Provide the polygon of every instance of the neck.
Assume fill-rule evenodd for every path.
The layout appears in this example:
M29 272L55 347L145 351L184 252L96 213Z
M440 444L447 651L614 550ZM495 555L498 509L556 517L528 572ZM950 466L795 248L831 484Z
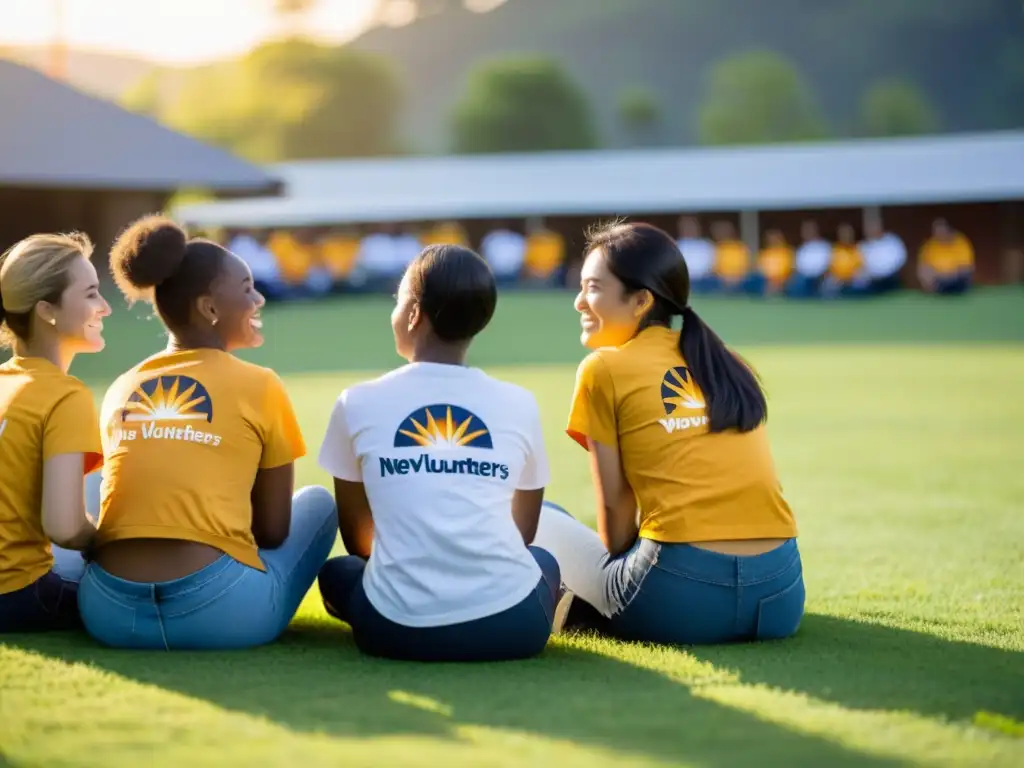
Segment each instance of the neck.
M170 331L168 343L167 352L176 352L203 349L213 349L221 351L227 351L223 342L216 334L206 331L188 331Z
M39 338L29 342L17 341L14 346L14 351L17 356L29 358L39 358L47 360L67 374L75 354L64 350L57 339Z
M430 363L461 366L465 366L465 358L468 346L464 344L447 344L436 342L428 342L416 347L408 360L412 363Z

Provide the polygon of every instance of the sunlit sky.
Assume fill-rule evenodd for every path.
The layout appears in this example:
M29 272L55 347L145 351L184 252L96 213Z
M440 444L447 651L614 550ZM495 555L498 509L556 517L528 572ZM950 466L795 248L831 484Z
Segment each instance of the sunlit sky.
M49 43L58 27L57 5L63 5L63 37L71 47L111 52L128 53L171 64L186 64L239 54L280 31L281 23L272 12L272 0L0 0L0 45L36 45ZM321 0L304 27L328 39L343 40L354 36L367 25L375 7L375 0Z

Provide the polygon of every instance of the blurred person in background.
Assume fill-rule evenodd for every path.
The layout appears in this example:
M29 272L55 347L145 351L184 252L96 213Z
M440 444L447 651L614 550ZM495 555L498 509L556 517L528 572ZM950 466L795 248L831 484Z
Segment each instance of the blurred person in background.
M782 293L793 272L794 266L794 252L780 229L770 229L765 234L765 244L758 254L755 271L748 277L747 288L752 295L771 296Z
M330 278L332 291L339 292L346 290L357 262L360 246L360 241L357 228L349 226L341 226L327 229L319 242L320 258Z
M870 284L863 257L858 246L854 227L847 223L841 223L837 230L837 241L833 246L830 266L822 284L822 295L828 297L847 296L851 297L867 295Z
M694 216L682 216L679 220L678 228L679 236L677 243L689 270L692 290L696 293L705 293L713 289L714 283L715 245L711 240L703 236L699 219Z
M469 240L465 230L458 221L450 220L434 222L425 228L419 239L422 247L440 244L451 244L466 248L470 247Z
M895 233L886 231L880 220L874 217L865 222L865 238L858 247L864 259L866 272L869 279L869 292L875 295L883 294L898 290L902 287L900 273L907 261L907 251L903 240Z
M13 357L0 366L0 633L67 629L81 626L77 598L78 584L86 568L82 553L92 546L96 534L95 517L98 510L87 508L83 478L102 464L99 422L91 390L67 373L77 353L96 353L104 349L103 320L112 310L99 292L99 278L90 260L94 248L86 235L37 234L20 241L0 257L0 346L12 348Z
M321 266L314 233L307 228L294 230L280 229L273 232L267 242L267 246L273 255L278 266L286 298L303 298L313 296L321 296L330 290L330 282L325 270Z
M523 271L527 247L524 235L512 229L508 222L495 222L495 226L485 235L481 243L481 254L491 267L499 286L511 286L519 281Z
M352 287L358 290L374 293L392 293L401 277L403 266L403 257L397 241L399 232L397 224L390 222L381 222L370 227L361 240L356 260L356 265L351 274L349 282Z
M802 242L795 254L795 270L786 287L787 295L794 298L808 298L819 294L822 281L830 266L832 255L832 245L822 236L817 221L807 220L801 224L801 234Z
M408 267L418 256L422 248L421 242L415 228L409 223L396 224L396 231L393 245L394 249L395 267L397 273L394 285L390 291L392 293L397 286L397 282Z
M226 247L241 258L250 267L257 290L269 301L276 301L285 297L287 287L282 279L279 265L272 251L267 246L267 232L258 230L231 230L225 235Z
M597 504L597 533L558 506L545 501L534 543L556 556L565 586L575 595L565 628L594 629L623 639L672 644L700 644L785 638L796 632L803 614L805 594L795 520L781 490L766 430L767 406L756 372L724 344L691 307L687 267L670 235L647 224L620 224L591 232L576 307L581 316L581 342L592 351L579 366L566 433L588 452ZM675 317L682 317L682 330L672 329Z
M498 298L493 273L482 257L457 245L428 246L404 274L391 318L397 353L409 363L377 379L345 389L334 405L318 461L334 479L340 531L348 555L327 561L318 579L327 612L350 625L358 648L369 655L420 661L483 661L525 658L542 652L554 627L561 585L558 565L550 553L531 546L550 474L537 402L529 390L495 379L465 364L468 347L491 320Z
M738 239L735 227L731 221L719 220L712 224L711 233L715 243L715 264L714 268L715 278L715 289L729 293L742 291L750 274L750 253L746 243Z
M955 295L965 293L971 285L975 260L973 247L969 239L963 234L953 229L945 219L939 218L933 222L932 235L920 249L918 260L918 276L924 291L930 293Z
M535 285L551 286L561 283L565 268L566 254L565 240L560 233L548 227L542 218L527 220L527 231L526 251L524 259L524 280Z
M241 360L233 353L262 346L262 298L245 261L213 242L188 238L185 231L163 217L149 216L136 221L115 242L110 259L115 281L129 301L151 301L169 336L167 348L146 359L116 379L104 396L100 420L104 451L101 514L95 550L79 590L79 605L85 629L98 641L111 647L160 650L245 648L272 642L286 629L334 544L336 529L334 500L325 488L307 487L294 494L294 462L307 451L289 396L276 372Z

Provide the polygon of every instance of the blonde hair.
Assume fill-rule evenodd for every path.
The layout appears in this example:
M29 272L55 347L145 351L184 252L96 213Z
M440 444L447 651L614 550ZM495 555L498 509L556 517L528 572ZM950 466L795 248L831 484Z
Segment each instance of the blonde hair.
M91 258L94 246L85 233L74 232L67 234L36 234L21 240L0 256L0 347L13 345L15 338L28 342L31 331L32 312L40 301L58 304L70 281L68 270L78 257Z

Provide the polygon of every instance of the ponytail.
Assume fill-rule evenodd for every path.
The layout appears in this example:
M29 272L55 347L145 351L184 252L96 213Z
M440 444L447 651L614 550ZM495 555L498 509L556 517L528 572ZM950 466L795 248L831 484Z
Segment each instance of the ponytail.
M726 347L724 343L690 306L682 308L683 326L680 336L679 347L694 381L704 395L710 432L715 433L733 429L743 432L751 431L767 420L767 402L755 372L740 358Z

